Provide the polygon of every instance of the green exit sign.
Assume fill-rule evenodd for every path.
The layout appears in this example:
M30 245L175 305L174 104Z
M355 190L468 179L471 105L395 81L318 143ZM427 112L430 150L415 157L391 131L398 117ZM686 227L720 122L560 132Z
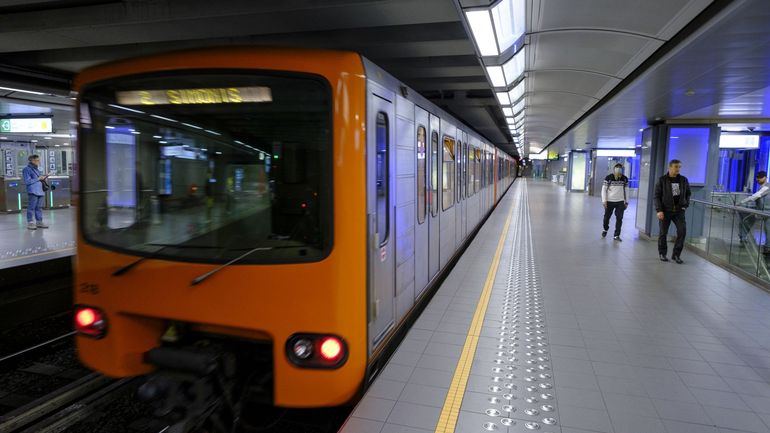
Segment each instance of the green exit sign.
M11 123L9 119L3 119L1 120L0 121L0 133L10 133L11 131Z

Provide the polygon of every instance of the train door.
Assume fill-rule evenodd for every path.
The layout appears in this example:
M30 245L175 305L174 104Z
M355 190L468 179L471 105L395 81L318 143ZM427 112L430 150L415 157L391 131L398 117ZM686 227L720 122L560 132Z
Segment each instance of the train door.
M497 204L498 198L498 192L499 184L498 186L499 180L498 182L499 174L499 157L497 154L497 150L495 150L493 154L493 163L492 180L494 189L493 190L493 203Z
M470 196L468 188L469 165L468 161L469 147L470 149L469 137L467 133L463 133L463 147L461 156L460 156L463 168L462 172L463 174L462 178L463 188L462 187L463 199L462 228L462 241L468 236L468 224L470 203L468 199Z
M439 187L441 195L439 200L441 217L440 222L440 244L439 248L440 258L440 266L443 267L448 264L456 249L456 235L455 231L456 223L456 197L455 193L456 163L455 153L457 142L457 131L456 126L441 119L441 135L439 159L440 164L439 179Z
M438 273L440 264L439 250L440 220L440 201L439 191L441 178L439 170L440 166L440 119L432 114L430 116L430 138L428 144L429 148L428 153L430 170L429 175L430 179L429 208L429 237L428 241L429 247L428 259L429 263L429 279L431 279Z
M415 248L415 299L419 296L427 286L430 278L428 261L429 247L430 204L429 200L430 188L430 169L429 154L430 138L429 129L430 121L428 112L419 107L415 107L415 129L416 133L415 142L416 180L415 185L416 189Z
M455 206L455 233L456 245L459 245L463 239L463 210L465 203L464 201L462 184L463 176L462 151L465 144L465 140L464 133L459 129L457 129L457 140L455 146L455 180L454 184Z
M367 122L367 196L369 276L369 327L370 349L374 349L394 323L395 285L395 239L393 207L395 203L393 187L394 160L393 155L395 147L393 146L395 117L393 104L394 94L373 83L369 83Z

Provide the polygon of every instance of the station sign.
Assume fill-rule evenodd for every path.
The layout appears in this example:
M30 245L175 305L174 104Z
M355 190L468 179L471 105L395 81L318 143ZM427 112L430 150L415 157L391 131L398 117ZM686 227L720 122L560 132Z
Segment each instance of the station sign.
M4 118L0 120L0 133L52 133L52 118Z

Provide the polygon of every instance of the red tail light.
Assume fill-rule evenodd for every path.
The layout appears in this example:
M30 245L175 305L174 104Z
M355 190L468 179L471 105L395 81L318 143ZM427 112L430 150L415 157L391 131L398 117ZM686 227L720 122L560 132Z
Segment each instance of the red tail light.
M323 339L320 346L321 350L321 356L328 361L334 361L338 359L342 353L342 342L338 338L334 337L328 337Z
M342 338L333 335L313 334L295 334L287 340L286 347L286 354L290 361L297 366L305 368L338 368L344 364L348 355L348 350L345 342Z
M96 338L102 338L106 333L107 326L105 314L97 308L85 306L75 306L74 319L75 330L81 335Z

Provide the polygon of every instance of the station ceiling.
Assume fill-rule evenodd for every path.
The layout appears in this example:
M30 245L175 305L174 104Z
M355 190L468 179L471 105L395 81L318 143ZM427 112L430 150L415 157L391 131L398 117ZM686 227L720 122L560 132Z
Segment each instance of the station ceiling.
M211 0L0 0L0 83L18 83L31 88L47 88L65 97L72 74L88 66L110 60L191 47L233 45L294 46L357 50L512 154L518 152L484 67L488 60L480 56L464 14L478 8L492 8L501 0L285 0L279 1ZM700 118L726 115L768 117L768 74L760 70L770 64L767 58L767 0L526 0L525 130L520 151L525 154L548 146L558 152L581 147L633 147L638 130L657 118ZM680 43L676 38L695 20L717 7L722 12ZM674 41L679 46L651 65L646 65L662 47L670 47ZM33 96L12 93L9 98L37 99ZM37 97L48 106L56 102ZM638 75L640 64L647 71ZM764 111L755 108L763 102Z

